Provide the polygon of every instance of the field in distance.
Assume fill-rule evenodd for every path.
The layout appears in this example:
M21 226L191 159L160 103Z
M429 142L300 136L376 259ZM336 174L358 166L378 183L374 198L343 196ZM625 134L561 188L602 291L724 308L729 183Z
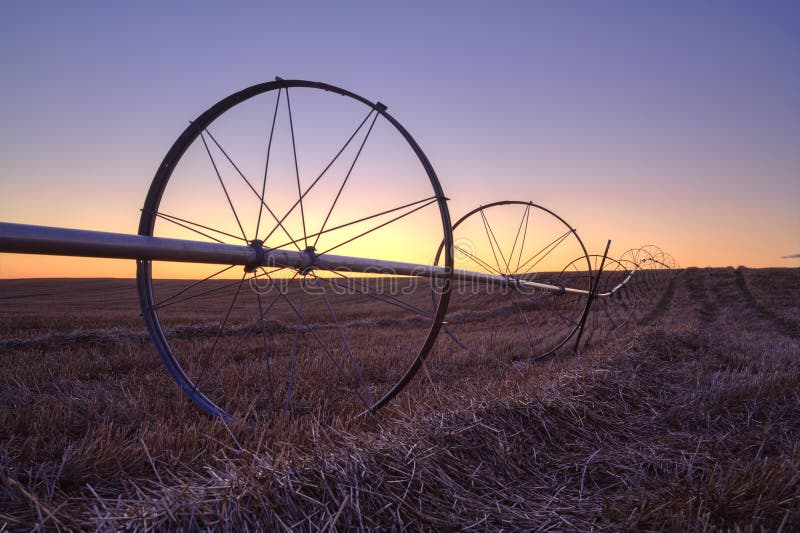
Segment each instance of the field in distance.
M142 320L134 280L1 280L0 290L0 529L61 528L365 528L390 527L558 529L621 528L670 529L797 529L800 516L800 269L686 269L651 295L642 294L631 319L613 335L594 335L577 356L570 341L554 357L531 363L526 359L570 326L580 302L531 298L526 307L504 295L455 297L453 328L474 353L468 353L442 333L424 367L396 398L376 415L353 421L365 398L381 394L405 368L427 336L436 300L429 287L416 287L402 295L402 309L369 282L351 291L300 298L297 284L286 285L283 296L225 282L203 286L209 293L181 301L186 282L159 282L164 330L190 376L203 379L210 396L233 413L244 398L263 393L244 408L254 425L235 415L230 424L209 417L182 395L153 349ZM276 303L264 314L268 301L257 301L274 294ZM292 307L302 306L302 321Z

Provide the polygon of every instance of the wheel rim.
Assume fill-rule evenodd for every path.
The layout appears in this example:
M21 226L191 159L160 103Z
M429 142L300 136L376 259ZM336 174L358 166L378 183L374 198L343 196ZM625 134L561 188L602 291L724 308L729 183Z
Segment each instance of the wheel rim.
M637 301L635 288L632 282L635 277L631 276L631 272L621 261L600 255L592 254L589 258L595 278L599 275L597 294L593 300L590 310L584 325L584 333L583 337L584 345L588 345L595 341L601 341L617 335L629 321L636 309ZM579 257L565 267L565 272L573 269L573 263L583 264L584 258ZM603 271L598 272L602 263Z
M475 208L463 216L453 225L456 268L509 276L518 279L579 288L590 287L592 272L585 248L575 229L553 212L532 202L518 201L499 201ZM471 354L500 356L510 352L514 359L537 360L552 354L567 342L578 329L588 303L588 295L539 291L524 294L515 289L479 285L477 291L472 281L460 282L454 279L449 309L444 330L457 345ZM584 264L565 274L561 266L577 255L582 253ZM498 328L506 328L514 338L514 342L496 342ZM439 255L445 249L440 246Z
M636 281L637 293L640 298L645 298L652 299L659 295L663 291L665 278L669 277L664 275L665 271L664 254L660 248L652 244L648 244L639 248L628 250L621 256L620 261L625 264L631 264L637 267Z
M430 162L409 133L379 104L332 85L298 80L278 80L245 89L218 102L192 122L167 153L151 184L140 219L139 235L173 236L176 232L205 241L212 240L301 249L313 246L317 255L336 254L418 262L441 242L446 243L442 264L452 267L452 234L445 196ZM262 419L276 410L299 408L348 415L372 411L391 400L415 374L433 345L447 307L451 280L439 280L436 300L421 308L419 290L391 295L377 289L402 278L406 288L420 279L378 275L354 275L317 270L300 271L267 266L242 274L241 267L215 266L180 282L170 282L176 266L138 260L137 281L144 322L167 371L188 397L208 413L229 419L236 413ZM262 133L267 155L261 159L262 184L229 146L239 131L256 131L250 122L254 105L268 108ZM387 199L370 195L370 202L359 201L365 190L375 190L360 167L372 168L384 158L408 173L402 182L384 179L382 186L394 185ZM338 119L357 109L361 112L341 139ZM334 101L333 120L322 122L316 114ZM304 161L315 158L315 150L321 154L315 172L303 172ZM207 314L207 323L183 323L193 311ZM388 320L389 327L371 327L369 311ZM279 135L284 135L285 172L279 172ZM189 199L188 215L165 210ZM260 399L252 382L258 372L265 381ZM306 155L298 148L301 132L309 132ZM241 208L241 197L254 197L257 207ZM417 231L424 226L431 234L427 248ZM205 212L197 199L205 199L213 196L214 205ZM314 373L329 379L306 382ZM361 301L369 301L373 308L359 310ZM225 226L217 220L229 208ZM416 248L393 245L415 241ZM199 172L204 151L207 168ZM377 153L368 156L371 145L376 145Z

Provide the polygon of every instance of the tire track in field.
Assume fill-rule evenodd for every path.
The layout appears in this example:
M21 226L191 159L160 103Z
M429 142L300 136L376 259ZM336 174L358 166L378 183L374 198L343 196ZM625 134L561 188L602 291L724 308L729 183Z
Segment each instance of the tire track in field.
M710 298L713 302L713 307L715 314L714 321L719 322L729 322L733 319L732 315L735 315L735 320L750 329L770 332L774 331L771 324L763 323L758 315L744 300L735 282L734 269L730 267L710 269L707 279L707 288Z
M119 328L91 330L78 330L67 332L55 332L32 338L0 340L0 349L7 350L49 349L55 346L74 346L113 347L123 343L136 344L148 344L152 341L148 333ZM383 317L358 319L337 324L329 322L316 324L312 328L300 327L301 334L311 330L320 331L336 329L340 326L346 329L365 329L377 327L385 328L394 327L418 327L428 322L426 318L414 316L394 318ZM181 340L206 339L216 337L244 336L254 331L252 323L228 327L220 334L218 324L207 324L205 325L182 326L166 329L165 334L168 340ZM265 319L264 323L266 332L273 335L292 334L296 331L296 327Z
M800 339L800 324L794 321L779 316L758 302L757 298L753 295L747 285L742 272L742 266L734 270L735 285L739 292L741 298L747 306L760 316L764 320L770 322L779 333L793 339Z
M741 323L742 328L774 335L780 335L794 339L800 338L797 325L772 313L759 304L747 287L741 272L731 267L726 268L702 269L705 275L701 277L701 270L696 271L696 276L691 278L688 286L691 298L698 306L698 313L702 323L707 325L713 322L729 322L734 319Z
M710 324L714 319L717 313L717 307L710 297L710 290L708 286L709 276L709 269L699 269L695 267L691 267L686 270L685 280L690 299L696 306L697 313L700 320L703 324Z
M680 276L681 280L683 272L679 272L671 278L670 282L667 288L664 292L654 308L636 322L639 325L645 325L654 322L663 316L671 306L674 298L679 279Z

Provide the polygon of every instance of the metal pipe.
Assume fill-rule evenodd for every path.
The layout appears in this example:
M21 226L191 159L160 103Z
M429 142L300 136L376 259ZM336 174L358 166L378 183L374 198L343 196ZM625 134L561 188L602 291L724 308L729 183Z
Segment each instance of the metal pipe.
M150 260L199 263L243 265L251 267L271 265L299 269L314 268L323 270L425 277L430 278L448 276L447 269L436 266L376 259L324 254L318 256L313 250L299 251L166 238L0 222L0 252ZM524 289L536 289L562 293L585 294L583 290L486 273L454 269L452 275L455 280L515 286Z
M112 258L133 259L145 259L199 263L232 264L252 264L257 261L258 253L253 247L124 234L0 222L0 252Z
M609 291L602 293L598 293L594 296L599 297L607 297L611 296L626 285L632 278L639 268L639 264L635 264L633 269L629 273L626 278L619 283Z
M437 277L444 277L448 275L447 269L438 266L365 258L327 254L317 255L312 251L298 251L283 249L265 249L263 264L268 265L292 268L317 268L323 270L396 275L401 276L411 276L432 278ZM455 280L516 286L525 289L538 289L551 291L559 293L570 292L582 292L577 289L566 288L562 286L522 280L509 276L505 276L458 269L453 269L452 275Z

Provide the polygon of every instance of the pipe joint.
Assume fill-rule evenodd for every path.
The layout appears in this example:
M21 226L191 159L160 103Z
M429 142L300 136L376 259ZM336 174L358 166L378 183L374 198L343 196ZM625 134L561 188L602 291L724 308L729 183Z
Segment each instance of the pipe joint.
M249 245L255 252L254 260L250 263L246 264L244 267L245 272L249 273L253 272L258 268L266 263L266 258L267 254L265 249L261 240L254 240L249 243Z
M315 246L308 246L302 253L303 257L303 261L301 265L299 271L303 275L305 275L312 271L317 265L317 261L318 255L315 250Z

